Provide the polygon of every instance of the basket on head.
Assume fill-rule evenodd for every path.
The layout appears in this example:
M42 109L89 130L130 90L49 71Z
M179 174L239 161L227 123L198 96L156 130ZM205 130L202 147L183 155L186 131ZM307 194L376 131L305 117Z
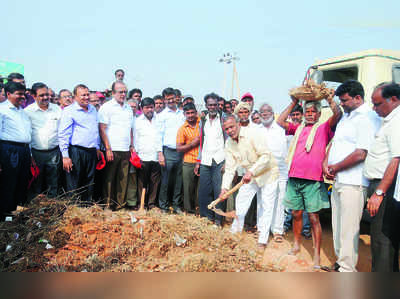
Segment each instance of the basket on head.
M318 84L316 84L312 79L308 79L305 84L299 87L294 88L290 90L289 95L301 100L308 101L319 101L328 97L331 91L331 89L327 88L325 84L324 83Z

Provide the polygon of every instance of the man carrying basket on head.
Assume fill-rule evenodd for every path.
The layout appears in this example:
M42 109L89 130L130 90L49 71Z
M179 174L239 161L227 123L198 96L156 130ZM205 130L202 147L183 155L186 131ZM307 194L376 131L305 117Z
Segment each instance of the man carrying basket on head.
M300 244L302 225L302 219L303 209L308 212L310 221L312 226L312 234L314 245L314 268L320 268L320 248L322 237L322 231L318 212L322 209L330 207L328 195L324 184L322 163L325 157L327 145L333 137L335 128L343 113L333 99L334 94L334 90L330 90L327 99L333 114L326 122L320 121L321 111L321 103L318 101L307 101L304 105L304 119L303 123L294 124L287 121L288 116L292 110L298 103L299 99L292 95L292 101L279 117L277 123L286 130L286 135L294 135L287 157L289 172L289 178L287 186L287 194L285 204L286 208L292 209L294 222L293 226L294 236L294 244L292 250L288 253L295 255L300 252Z

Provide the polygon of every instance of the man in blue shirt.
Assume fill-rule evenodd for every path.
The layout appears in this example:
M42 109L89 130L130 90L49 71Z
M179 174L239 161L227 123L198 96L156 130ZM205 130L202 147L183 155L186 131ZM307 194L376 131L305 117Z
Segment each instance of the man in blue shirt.
M80 84L75 87L73 91L75 102L64 109L62 114L58 132L59 144L63 159L63 167L66 172L66 183L67 191L72 191L76 190L81 196L81 201L89 203L92 201L94 186L95 167L98 158L100 159L103 154L99 149L100 138L99 138L97 110L93 106L89 104L89 90L84 84Z

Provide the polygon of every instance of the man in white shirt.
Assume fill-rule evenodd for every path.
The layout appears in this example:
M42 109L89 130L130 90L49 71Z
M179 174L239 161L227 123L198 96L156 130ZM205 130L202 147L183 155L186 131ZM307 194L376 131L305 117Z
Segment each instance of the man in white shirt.
M279 176L277 187L273 192L271 192L272 197L265 200L271 201L273 209L272 213L271 230L274 237L274 241L279 243L283 241L284 225L285 214L284 211L284 204L283 204L286 193L286 188L288 177L288 170L286 161L287 151L287 142L284 129L277 124L274 119L274 113L272 107L266 103L260 107L260 115L263 126L262 131L271 152L278 164ZM258 216L262 214L262 206L259 204L257 211Z
M5 217L15 210L18 204L25 204L27 197L27 188L28 184L31 160L29 145L31 141L31 134L32 132L30 119L21 106L25 101L26 86L17 82L8 82L5 86L7 100L0 104L0 192L1 196L0 205L0 221L4 221Z
M154 111L155 107L154 100L148 97L141 100L142 114L136 120L134 140L137 153L141 160L142 168L137 170L138 176L138 188L139 197L140 199L144 188L146 191L145 205L150 209L156 207L157 192L161 176L161 168L158 159L158 155L162 150L161 142L159 139L159 134L156 122L156 115Z
M44 83L34 83L31 89L31 94L36 102L28 106L25 110L31 120L32 128L32 134L31 149L32 155L40 171L39 175L32 185L29 195L31 199L41 193L46 192L49 198L53 198L57 196L58 190L58 184L61 167L61 154L59 149L58 136L58 129L62 111L56 104L50 103L48 88Z
M106 166L104 170L104 183L103 194L107 206L117 210L125 206L126 202L126 194L128 178L130 152L134 152L133 134L134 136L134 119L132 110L126 102L127 88L125 84L119 81L112 84L112 91L113 99L102 106L99 111L99 127L100 135L106 150Z
M368 185L368 181L362 174L364 162L375 134L378 128L374 119L370 117L371 110L368 105L364 103L364 89L359 81L349 80L339 86L334 94L339 97L344 113L341 119L337 125L336 130L329 153L325 158L323 170L327 179L334 179L331 201L332 211L332 222L334 245L337 260L334 270L342 272L357 272L356 267L358 259L358 245L360 225L366 199L366 189Z
M204 100L208 113L200 122L200 143L199 158L195 167L195 173L200 176L198 198L201 217L207 217L211 222L215 221L216 226L222 226L223 217L214 213L206 207L214 200L217 199L221 191L222 175L222 170L225 158L224 147L225 139L222 124L221 116L218 112L218 95L212 93L206 95ZM220 209L226 209L226 201L216 206Z
M373 218L371 224L371 234L372 272L399 272L400 216L400 203L393 198L395 183L395 179L398 168L400 157L400 140L399 136L400 120L400 86L395 83L384 83L379 85L374 91L372 95L372 100L373 108L378 115L384 118L382 125L376 135L373 143L371 146L365 161L364 174L370 182L367 194L369 198L367 208L370 214Z
M162 167L162 176L159 197L159 205L163 213L167 213L169 209L168 186L173 185L173 191L172 206L174 210L174 213L180 214L184 213L181 208L182 204L182 173L183 153L176 151L176 138L178 130L183 124L185 120L183 112L177 108L175 90L171 88L165 88L162 93L164 99L167 103L167 107L162 112L157 115L157 124L159 128L160 139L159 139L162 145L162 152L159 152L158 156L159 162Z

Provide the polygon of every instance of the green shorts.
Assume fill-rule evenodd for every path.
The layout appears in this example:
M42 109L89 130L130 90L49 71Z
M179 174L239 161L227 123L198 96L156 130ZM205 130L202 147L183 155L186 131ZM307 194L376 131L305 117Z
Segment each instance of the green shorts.
M307 212L314 213L319 211L325 208L329 208L330 206L329 198L325 186L324 182L308 180L304 179L296 178L289 178L287 186L287 195L284 203L285 207L294 210L306 210Z

